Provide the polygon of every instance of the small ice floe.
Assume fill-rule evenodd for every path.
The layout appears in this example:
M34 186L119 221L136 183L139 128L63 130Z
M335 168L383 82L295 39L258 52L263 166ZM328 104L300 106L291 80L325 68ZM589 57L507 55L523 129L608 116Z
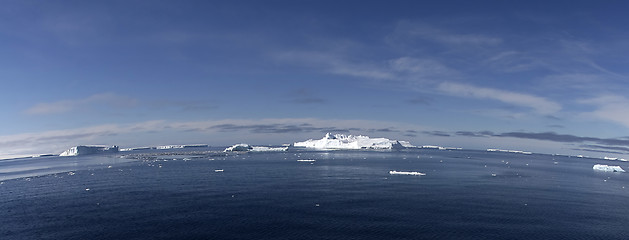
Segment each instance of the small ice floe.
M75 173L71 171L70 172L69 171L67 175L71 176L75 175Z
M424 176L427 174L419 172L398 171L393 170L389 171L389 174L394 175L409 175Z
M311 159L300 159L296 161L300 162L314 162L317 160Z
M90 191L90 188L85 188L85 191Z
M492 177L496 177L498 175L494 173L491 174Z
M612 166L600 164L597 164L593 166L593 170L596 170L610 172L624 172L626 171L619 166Z
M214 170L214 172L224 172L224 170L222 169L218 169Z

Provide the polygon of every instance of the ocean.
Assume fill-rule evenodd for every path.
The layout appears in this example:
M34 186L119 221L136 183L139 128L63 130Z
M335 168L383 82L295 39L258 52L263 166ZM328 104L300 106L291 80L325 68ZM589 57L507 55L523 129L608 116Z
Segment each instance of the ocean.
M465 150L420 149L396 151L310 151L294 149L284 152L225 154L214 148L197 148L190 150L146 150L107 155L0 160L0 239L362 239L629 239L629 173L596 172L591 168L596 163L618 165L629 171L629 163L597 159L547 155ZM390 170L423 172L425 176L388 174Z

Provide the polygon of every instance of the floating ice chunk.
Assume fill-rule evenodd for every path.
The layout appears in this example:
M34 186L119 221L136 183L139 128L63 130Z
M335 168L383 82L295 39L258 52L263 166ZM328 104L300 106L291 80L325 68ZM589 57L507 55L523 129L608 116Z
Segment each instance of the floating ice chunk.
M287 151L288 147L280 147L276 148L260 146L252 146L248 144L240 143L242 144L237 144L227 148L223 151L228 152L274 152Z
M512 153L523 154L530 155L534 153L528 151L514 150L495 149L490 149L492 148L488 149L485 151L492 152L501 152Z
M251 150L249 151L254 152L276 152L287 151L288 149L288 147L276 147L278 148L260 146L253 146Z
M296 161L300 162L314 162L317 160L311 159L300 159Z
M424 176L427 174L419 172L398 171L393 170L389 171L389 174L394 175L411 175Z
M247 144L241 143L242 144L237 144L227 148L224 150L225 152L240 151L249 151L254 148Z
M619 166L612 166L600 164L597 164L593 166L593 169L596 170L610 172L624 172L626 171Z
M327 133L324 138L316 140L311 139L301 142L295 142L292 146L298 147L302 147L316 149L401 149L415 147L408 142L392 140L385 138L371 138L367 136L359 136L339 134L332 135L331 133Z
M224 172L224 170L222 169L217 169L213 171L217 172Z

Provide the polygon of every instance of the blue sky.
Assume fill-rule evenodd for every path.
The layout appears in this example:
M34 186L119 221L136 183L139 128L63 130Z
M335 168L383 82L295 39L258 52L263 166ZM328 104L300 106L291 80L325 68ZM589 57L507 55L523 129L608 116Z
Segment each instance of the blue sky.
M5 1L0 12L0 125L0 156L56 152L78 144L116 144L127 147L167 144L207 143L213 145L229 145L240 142L255 144L278 144L322 137L326 131L408 140L417 145L438 145L480 149L506 148L539 152L625 157L629 152L629 57L628 3L622 1L252 1Z

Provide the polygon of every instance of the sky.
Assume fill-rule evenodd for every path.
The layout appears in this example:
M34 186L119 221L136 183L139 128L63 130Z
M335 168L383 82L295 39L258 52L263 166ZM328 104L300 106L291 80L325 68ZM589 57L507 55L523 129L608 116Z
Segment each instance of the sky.
M214 146L226 146L241 142L263 145L273 145L320 138L328 132L407 140L416 145L435 145L476 149L497 148L549 153L629 158L629 31L629 3L625 1L199 1L21 1L6 0L0 11L0 158L32 154L57 153L76 145L100 144L127 147L204 143Z

